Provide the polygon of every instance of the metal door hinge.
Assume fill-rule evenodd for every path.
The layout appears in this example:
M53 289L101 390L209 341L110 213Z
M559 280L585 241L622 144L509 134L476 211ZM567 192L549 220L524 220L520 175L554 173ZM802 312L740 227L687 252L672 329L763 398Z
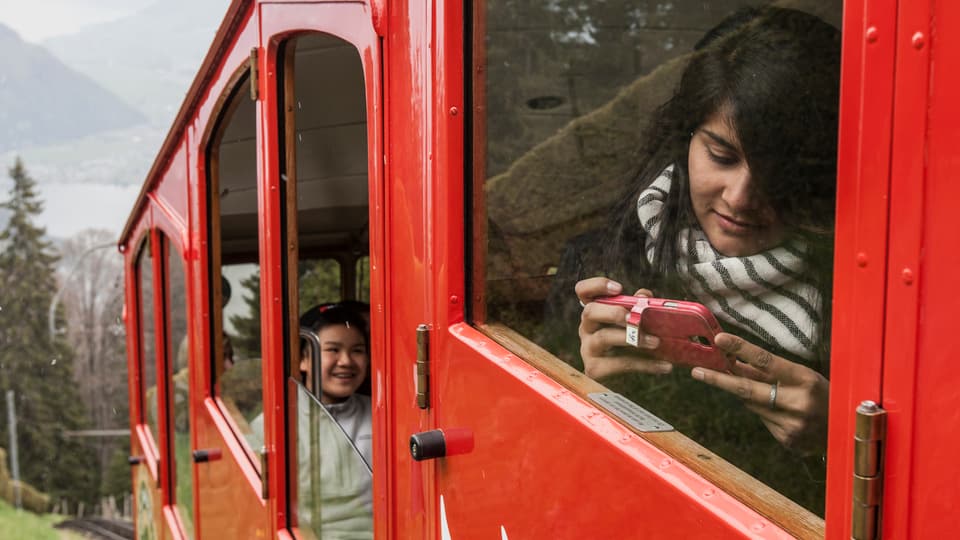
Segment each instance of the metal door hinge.
M429 378L429 327L425 324L420 324L417 328L416 332L417 348L416 371L416 396L417 406L421 409L425 409L429 408L430 401Z
M259 97L258 56L258 47L252 47L250 51L249 65L250 75L250 97L252 101L257 101Z
M258 453L260 462L261 484L261 497L264 501L269 499L269 488L268 465L268 452L266 446L260 448Z
M873 401L864 401L856 408L856 421L855 434L852 515L852 529L851 538L855 540L873 540L880 537L883 457L886 434L886 412Z

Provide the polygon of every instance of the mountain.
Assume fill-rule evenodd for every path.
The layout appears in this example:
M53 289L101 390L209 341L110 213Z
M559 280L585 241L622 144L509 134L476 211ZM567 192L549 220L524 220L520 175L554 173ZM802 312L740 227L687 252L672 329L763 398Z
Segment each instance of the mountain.
M160 0L130 15L108 22L88 26L73 34L55 37L44 41L44 45L66 64L90 77L148 116L154 125L165 129L169 127L212 41L216 31L230 4L229 0Z
M129 106L89 78L69 68L42 47L24 42L12 29L0 24L0 50L4 51L0 58L0 151L51 144L110 130L125 128L144 122L145 116Z

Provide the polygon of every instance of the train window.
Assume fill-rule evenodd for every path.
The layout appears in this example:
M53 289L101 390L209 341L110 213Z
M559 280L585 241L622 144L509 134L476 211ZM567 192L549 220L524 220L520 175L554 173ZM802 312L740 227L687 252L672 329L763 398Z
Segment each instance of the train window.
M662 448L754 507L776 498L786 508L823 515L835 182L841 0L764 1L734 0L655 2L612 1L592 2L489 1L476 6L473 16L473 93L473 230L472 322L515 349L549 351L526 359L585 396L594 392L615 392L671 424L677 432ZM628 322L629 308L595 302L600 296L638 292L674 302L638 304ZM726 334L714 341L713 318Z
M356 272L356 283L357 299L361 301L369 303L370 299L370 265L369 256L363 256L357 260L355 272Z
M262 445L262 387L260 321L260 285L258 235L256 117L254 103L249 97L249 74L243 71L232 80L221 113L216 122L207 148L208 196L211 302L210 335L220 337L212 340L211 368L214 384L211 390L232 425L254 467L260 466L256 453Z
M190 406L190 383L189 368L190 344L188 339L187 326L186 278L182 261L178 252L170 246L168 242L164 242L167 262L166 266L168 274L166 282L167 351L170 356L168 375L172 394L168 416L170 420L171 444L172 465L173 499L178 510L180 521L188 538L193 538L193 505Z
M303 538L372 538L372 477L371 468L372 430L367 347L367 307L361 299L368 298L368 280L358 277L359 260L368 254L367 131L363 69L357 50L347 42L326 34L307 34L285 43L281 53L281 138L284 143L280 172L287 188L283 202L288 259L286 265L288 348L288 411L296 417L287 419L297 443L289 445L290 482L293 524Z
M155 445L159 442L158 433L158 414L157 371L155 341L153 266L152 262L151 243L148 236L141 249L137 262L140 285L140 317L141 333L140 337L141 347L141 390L143 398L141 409L141 421L146 423Z

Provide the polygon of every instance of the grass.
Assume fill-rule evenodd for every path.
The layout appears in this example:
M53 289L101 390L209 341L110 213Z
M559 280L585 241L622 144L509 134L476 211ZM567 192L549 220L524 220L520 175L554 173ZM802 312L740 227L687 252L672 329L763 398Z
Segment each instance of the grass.
M64 520L63 516L51 514L37 515L25 510L18 511L5 501L0 500L0 539L13 540L82 540L83 536L73 532L55 529L54 525Z

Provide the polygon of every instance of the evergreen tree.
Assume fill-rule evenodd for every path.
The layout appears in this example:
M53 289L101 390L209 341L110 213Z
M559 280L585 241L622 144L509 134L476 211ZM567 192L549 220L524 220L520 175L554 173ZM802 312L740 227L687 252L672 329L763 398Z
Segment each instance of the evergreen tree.
M237 332L237 336L231 336L232 342L236 350L245 358L260 358L261 352L260 327L260 272L257 271L240 281L244 290L250 293L241 295L247 306L247 315L231 315L230 320Z
M44 239L45 230L35 225L34 220L43 208L34 187L36 186L19 158L9 172L13 182L9 199L0 206L10 212L9 222L0 233L0 364L0 392L14 391L21 478L52 497L88 502L96 491L93 453L78 440L65 437L64 431L83 428L86 420L72 377L72 354L64 339L48 334L47 313L56 290L55 267L58 258L49 242ZM6 442L9 436L6 410L0 417L0 440ZM62 313L58 312L59 326L63 326ZM4 398L2 408L7 409Z
M327 258L323 259L300 261L298 265L299 293L299 305L296 310L301 313L313 306L322 303L341 300L340 265L335 259ZM258 271L240 281L243 291L243 299L247 306L246 314L230 316L230 320L238 335L231 337L234 346L244 358L259 358L261 353L260 324L260 272ZM369 273L367 272L362 280L365 292L369 290Z

